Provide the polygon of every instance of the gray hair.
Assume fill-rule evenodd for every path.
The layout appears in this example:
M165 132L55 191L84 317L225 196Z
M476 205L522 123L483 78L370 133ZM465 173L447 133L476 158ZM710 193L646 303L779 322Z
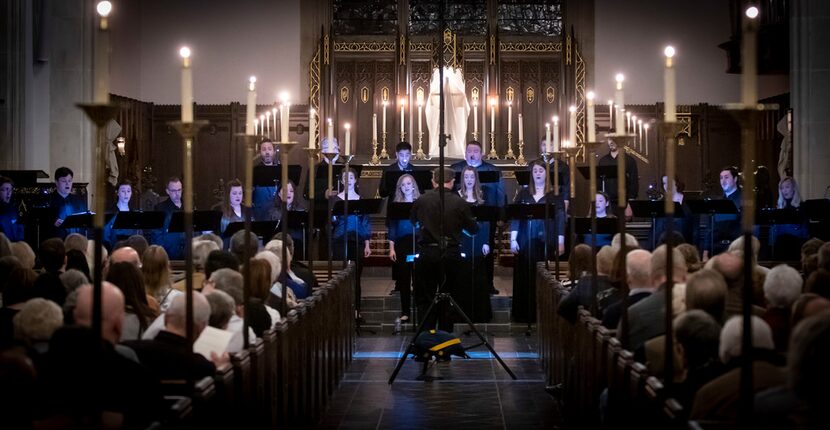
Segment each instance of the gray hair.
M651 265L651 275L653 281L661 277L667 277L667 249L666 245L661 245L656 248L652 254ZM674 274L681 273L685 275L687 271L685 260L682 254L677 248L673 247L672 249L673 263L673 270Z
M63 311L55 302L41 298L35 298L26 302L18 313L13 317L14 331L14 337L30 345L37 342L48 341L54 332L63 325Z
M165 324L174 326L184 331L186 322L186 294L180 294L175 297L172 302L165 315ZM204 295L199 292L193 291L193 317L194 325L206 325L210 319L211 310L210 306Z
M198 240L210 241L215 242L219 250L223 249L224 244L221 238L217 235L213 233L206 233L197 237Z
M84 236L80 234L76 233L72 233L67 236L64 240L64 245L67 252L74 249L80 251L86 255L88 253L90 241Z
M76 269L70 269L60 275L60 279L64 287L68 293L72 292L80 286L85 284L91 282L84 273Z
M240 261L244 262L246 257L245 246L245 230L240 230L233 234L230 241L230 247L229 251L238 257ZM250 254L253 255L257 253L259 249L259 238L251 231L250 236L251 245Z
M743 316L732 316L726 323L721 331L720 336L719 357L723 363L727 363L741 355L741 347L743 328ZM774 344L771 330L768 324L760 318L754 315L751 317L752 339L752 346L756 349L766 349L770 350L774 349Z
M784 264L775 267L768 272L763 285L764 295L768 303L773 307L789 308L795 301L802 292L803 279L796 269Z
M244 302L243 292L244 280L242 275L238 272L228 268L222 268L212 273L209 280L215 283L215 289L223 291L230 295L236 304L241 306Z
M731 242L726 252L733 252L740 253L740 255L743 255L744 247L744 236L741 236ZM752 236L752 258L753 263L757 260L760 250L760 241L754 236Z
M225 329L232 316L235 314L235 303L232 297L222 290L215 290L205 295L210 307L209 325L216 328Z
M200 270L204 268L208 255L215 250L221 250L221 247L211 240L193 239L193 262L196 268Z
M613 262L616 255L616 251L610 246L605 245L601 248L597 254L597 272L608 275L612 273L613 267Z
M626 238L625 242L627 249L639 249L640 245L636 238L632 235L626 232L625 237ZM621 233L616 233L612 239L611 247L616 251L621 248Z
M10 250L13 256L17 257L23 267L30 269L34 268L35 262L35 254L31 247L30 247L28 243L21 241L17 242L12 242L10 245Z
M651 264L650 258L652 253L639 249L630 251L626 256L626 266L628 275L631 280L630 284L634 287L650 286Z

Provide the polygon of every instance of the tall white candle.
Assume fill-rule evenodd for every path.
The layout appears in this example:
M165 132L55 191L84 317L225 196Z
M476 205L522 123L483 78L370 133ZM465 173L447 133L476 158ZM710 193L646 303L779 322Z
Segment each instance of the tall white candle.
M378 142L377 129L377 114L373 114L372 117L372 140L373 144Z
M383 101L382 106L383 106L382 111L382 134L385 135L387 131L386 126L387 121L386 110L388 102L387 101Z
M671 46L667 46L664 51L666 59L664 73L664 92L665 114L665 122L677 122L676 111L676 94L675 71L673 64L673 57L675 54L675 49Z
M595 142L596 140L595 108L594 101L595 96L594 92L590 91L586 94L587 100L587 142Z
M576 120L576 106L569 106L569 137L570 141L575 142L577 141L576 136L577 121Z
M94 60L94 100L95 103L105 104L109 103L109 41L108 16L112 9L112 4L108 1L101 1L96 5L96 9L99 16L99 22L98 29L95 41Z
M559 152L560 148L559 124L559 118L556 114L553 118L553 147L554 152Z
M327 120L327 136L328 148L324 147L321 149L325 152L334 152L334 130L333 121L330 117Z
M280 142L289 142L289 132L290 110L290 100L288 92L283 92L280 97L282 102L280 109ZM276 129L275 134L276 136Z
M274 107L271 110L273 123L272 125L273 127L274 137L276 140L277 126L277 109L278 108Z
M757 7L751 6L746 9L742 19L742 54L741 59L742 67L741 88L742 102L745 107L753 106L757 104L758 97L757 70L757 30L758 26L757 19L759 12Z
M345 131L345 155L348 156L351 154L350 143L350 125L351 124L347 123L344 125Z
M614 105L614 101L609 99L607 102L608 106L609 116L609 128L613 127L614 122L613 115Z
M193 91L192 70L190 66L190 60L191 50L187 47L182 47L179 52L183 60L183 64L181 72L181 121L184 123L193 123Z
M649 127L650 127L648 123L645 123L644 126L644 139L643 139L646 155L648 155L648 133Z
M478 103L475 99L473 102L473 134L478 137Z
M512 103L508 102L508 115L507 130L508 134L512 134Z
M417 130L419 136L420 136L422 132L422 117L423 103L419 101L418 104L418 118L417 125L418 123Z
M643 123L642 119L638 119L637 123L638 127L637 139L641 146L642 146L643 127Z
M623 86L624 76L622 73L618 73L615 78L616 82L615 93L616 116L615 129L616 134L624 134L626 133L623 114L622 113L624 109L624 99Z
M316 148L316 137L317 133L316 129L317 127L316 114L316 110L312 108L309 111L309 139L308 148L312 149Z
M401 98L400 101L400 130L401 138L402 140L405 132L405 115L404 111L405 103L405 98Z
M256 103L256 93L255 89L256 77L252 75L249 80L247 99L246 114L246 135L252 135L256 134L255 125L254 126Z
M271 138L271 114L270 110L267 110L265 114L265 134L264 134L267 138ZM276 128L274 130L276 133Z
M551 130L550 123L546 123L546 133L545 148L545 152L549 153L552 152L551 139Z
M523 134L523 118L522 114L518 114L518 138L519 142L523 142L524 141Z
M491 108L490 112L491 116L491 123L490 132L495 134L495 108L496 102L495 98L491 98L490 103Z
M626 111L625 113L626 119L626 133L628 133L631 129L631 113L630 111Z
M259 119L254 119L254 134L257 135L259 134Z

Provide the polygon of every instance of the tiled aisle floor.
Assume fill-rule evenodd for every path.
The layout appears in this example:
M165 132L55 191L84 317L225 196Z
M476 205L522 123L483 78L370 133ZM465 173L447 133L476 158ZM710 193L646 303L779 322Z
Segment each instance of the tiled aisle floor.
M519 379L513 381L494 358L486 358L486 350L483 346L470 351L479 351L472 360L455 358L449 363L433 364L428 374L445 378L432 382L416 381L422 365L409 359L405 364L391 388L387 381L398 361L391 356L405 351L409 337L395 336L361 337L357 344L358 353L331 401L319 428L325 429L543 429L557 428L560 415L555 401L544 392L543 373L537 355L535 336L525 337L520 335L498 337L488 339ZM461 339L465 345L475 343L476 339L465 337Z

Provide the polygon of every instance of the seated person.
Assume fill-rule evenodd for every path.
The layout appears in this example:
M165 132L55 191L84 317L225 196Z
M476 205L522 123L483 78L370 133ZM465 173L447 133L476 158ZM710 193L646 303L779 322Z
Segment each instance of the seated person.
M578 307L581 306L587 310L591 309L592 303L596 303L596 296L594 296L592 286L592 275L589 273L581 277L574 286L566 297L560 303L557 310L558 314L567 320L572 323L576 323L578 314ZM609 279L615 254L610 246L604 246L596 256L597 262L597 282L596 293L598 294L613 287Z

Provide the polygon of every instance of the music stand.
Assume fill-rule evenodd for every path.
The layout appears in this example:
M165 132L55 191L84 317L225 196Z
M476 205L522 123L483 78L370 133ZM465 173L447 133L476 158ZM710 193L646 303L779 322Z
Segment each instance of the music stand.
M732 201L727 199L705 199L703 200L689 200L687 204L692 213L698 215L708 215L710 220L709 234L710 236L710 253L714 255L714 215L738 215L738 209Z
M94 214L91 212L84 212L80 213L72 214L66 217L60 227L63 229L89 229L93 228L93 220ZM114 215L112 214L106 214L105 225Z
M813 232L809 233L811 237L817 237L823 240L827 240L830 239L830 215L830 200L826 199L813 199L804 201L803 204L809 224Z
M115 218L113 222L112 228L116 230L151 230L163 228L166 215L163 211L149 211L145 212L133 211L119 211L114 214Z
M763 225L769 226L786 225L804 225L805 220L802 213L796 208L779 209L773 208L763 208L757 211L756 216L755 224L760 226ZM772 256L777 255L775 251L777 240L777 236L775 241L770 241L772 245L770 245Z
M335 200L332 206L332 213L333 219L337 216L351 216L370 215L379 213L382 205L383 199L361 199L348 201L342 200ZM362 294L361 287L357 287L355 292L356 296L355 305L356 314L360 316ZM346 267L348 259L348 237L345 238L344 245L344 267ZM360 264L361 254L360 249L356 249L355 255L356 263L356 267ZM356 248L360 248L357 227L354 232L355 238ZM361 332L361 323L358 318L356 329L359 335ZM348 236L348 221L347 217L345 235ZM375 334L371 330L369 332Z
M597 225L596 234L611 235L618 233L618 218L596 218ZM591 221L591 217L572 217L571 221L575 223L575 234L586 236L592 234Z
M617 165L609 165L601 166L599 165L595 167L596 169L596 176L602 184L601 191L608 193L605 180L612 179L616 180L617 176ZM580 173L586 180L590 180L590 166L580 166L576 168Z
M275 187L280 188L281 184L280 185L282 166L278 165L269 166L265 165L258 165L253 168L253 185L256 187ZM298 186L301 177L302 167L299 165L292 165L288 165L288 178L296 186Z
M279 221L252 221L250 231L252 232L261 238L271 238L278 231L277 226ZM233 236L237 232L245 229L244 221L239 221L237 222L233 222L228 224L225 230L222 234L222 236L228 238Z
M651 238L652 250L655 249L656 243L656 219L666 217L665 208L665 201L661 200L631 200L628 202L631 207L634 216L641 218L651 218ZM675 217L683 213L680 203L674 201L674 211Z
M220 230L222 213L218 211L199 211L193 210L193 231L208 231L215 232ZM168 233L184 233L184 211L176 211L172 213L167 230Z
M512 220L525 221L528 236L527 263L528 277L532 272L532 267L534 263L531 258L533 254L531 235L531 220L546 219L545 214L545 203L537 203L535 204L509 204L506 208L507 219ZM528 294L527 306L528 308L527 313L528 319L526 335L530 333L532 324L530 321L532 296ZM548 246L547 222L545 222L544 231L544 245L546 251ZM535 282L535 279L530 279L529 282Z

